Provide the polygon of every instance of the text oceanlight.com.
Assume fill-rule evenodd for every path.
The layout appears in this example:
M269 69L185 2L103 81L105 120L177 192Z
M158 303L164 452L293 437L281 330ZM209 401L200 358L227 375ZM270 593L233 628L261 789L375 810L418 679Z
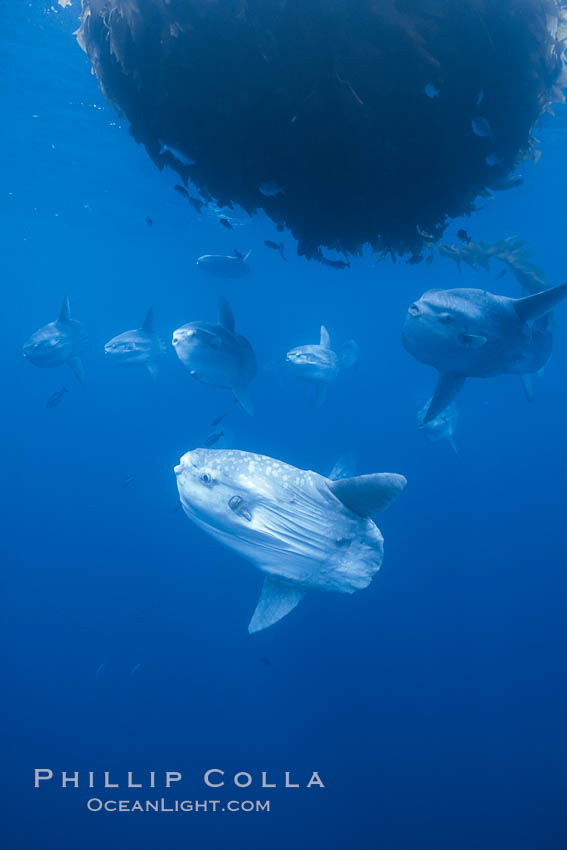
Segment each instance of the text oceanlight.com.
M270 812L272 802L268 799L223 800L215 799L168 799L164 797L117 799L113 793L111 800L100 792L148 789L177 790L190 783L181 771L56 771L50 768L40 768L34 770L34 789L50 787L64 790L81 789L95 793L84 802L89 812L127 813L142 812L167 813ZM245 771L229 772L219 768L211 768L194 777L192 785L200 781L206 789L261 790L296 791L300 789L325 789L325 784L319 772L311 771L296 775L291 771L274 772L262 771L255 773Z

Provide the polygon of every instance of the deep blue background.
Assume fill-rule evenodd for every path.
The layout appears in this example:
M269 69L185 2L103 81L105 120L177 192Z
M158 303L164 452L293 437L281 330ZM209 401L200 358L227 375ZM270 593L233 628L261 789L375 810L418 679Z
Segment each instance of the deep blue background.
M288 264L262 245L265 238L278 238L272 225L259 217L230 234L209 216L198 217L174 191L175 174L158 172L103 97L72 34L79 9L2 0L1 268L2 292L2 637L3 792L2 847L51 850L209 847L470 850L563 850L567 845L566 510L567 308L558 309L554 354L530 407L516 378L469 382L459 402L458 457L444 445L429 445L416 428L416 412L431 393L435 374L404 354L400 329L408 303L430 286L477 285L517 296L515 282L436 260L431 267L374 263L369 254L344 274L298 259L287 236ZM178 511L173 467L182 453L203 441L212 418L228 409L236 445L326 473L344 450L356 451L360 472L390 470L408 476L407 493L378 521L386 539L385 565L368 590L350 597L312 594L283 623L251 638L245 630L262 582L254 570L201 533ZM275 794L270 815L93 815L84 810L88 790L32 790L34 767L62 770L184 770L183 797L207 799L199 777L205 769L294 771L302 780L317 768L328 788ZM251 388L257 411L253 420L232 406L229 394L197 384L183 370L170 349L157 384L143 370L115 370L103 360L103 344L112 335L139 324L151 304L165 340L184 321L214 318L219 291L233 304L238 327L254 344L262 370ZM475 239L495 240L514 233L530 241L551 282L565 280L564 201L567 189L564 112L539 131L544 154L539 164L524 167L525 185L498 196L465 225ZM84 388L65 370L36 370L23 360L20 347L34 329L57 316L64 291L89 334ZM337 346L352 336L362 348L359 367L336 381L323 408L280 365L286 349L316 340L323 321ZM250 277L224 283L198 275L194 259L204 252L228 252L253 248ZM64 383L71 390L58 408L45 409L46 398Z

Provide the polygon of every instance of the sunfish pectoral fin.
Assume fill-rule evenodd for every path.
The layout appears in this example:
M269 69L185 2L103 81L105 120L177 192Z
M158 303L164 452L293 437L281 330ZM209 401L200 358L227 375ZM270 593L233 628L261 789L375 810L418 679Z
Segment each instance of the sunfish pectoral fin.
M147 312L142 326L142 330L148 333L152 333L153 329L153 310L151 307Z
M262 630L272 625L290 613L302 599L305 593L302 589L286 584L268 576L265 579L258 603L248 626L248 630L251 634Z
M227 330L234 333L235 327L235 322L232 310L227 300L222 296L219 297L218 319L218 323Z
M146 367L147 367L149 373L154 380L156 380L158 375L158 367L157 363L151 361L146 363Z
M465 382L466 377L447 373L440 375L436 389L430 404L423 420L424 425L436 418L441 412L447 408L456 397L462 388Z
M451 436L448 441L451 449L455 455L458 455L458 452L455 441L453 436Z
M232 391L236 399L241 406L250 416L254 416L254 408L248 392L247 388L243 387L232 387Z
M85 375L84 371L84 367L81 359L77 355L69 358L67 362L75 375L77 379L80 383L83 383Z
M330 336L325 326L321 324L320 333L320 345L322 348L331 349Z
M548 289L527 297L514 300L514 307L520 320L524 322L538 318L553 310L556 305L562 300L567 297L567 283Z
M525 395L528 402L533 403L535 399L534 385L533 374L525 374L520 376L520 378Z
M324 382L319 382L317 386L316 395L316 401L317 407L321 407L326 399L327 395L327 386Z
M487 337L480 335L463 333L458 337L460 342L464 347L472 349L480 348L487 343Z
M64 297L62 305L58 319L61 322L65 322L70 320L70 307L69 298L67 294Z
M370 517L386 509L391 503L405 488L407 481L403 475L392 473L375 473L377 474L363 475L329 482L329 489L348 509L362 517Z

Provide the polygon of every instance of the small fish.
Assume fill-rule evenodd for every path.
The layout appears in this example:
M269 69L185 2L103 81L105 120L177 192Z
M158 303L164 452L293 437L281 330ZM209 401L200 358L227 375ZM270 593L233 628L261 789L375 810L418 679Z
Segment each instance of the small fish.
M481 138L493 138L493 133L492 128L488 120L482 116L477 116L472 119L472 129L475 135Z
M462 243L469 245L471 241L471 238L467 231L463 229L459 229L457 232L457 236Z
M446 441L449 445L454 453L458 454L454 438L458 416L456 404L453 402L435 418L425 423L424 421L428 410L431 404L432 399L429 399L422 409L418 412L417 419L419 428L431 443Z
M494 180L488 184L488 185L491 190L498 191L506 191L517 187L523 184L525 179L520 175L511 175Z
M98 676L103 672L106 666L106 661L103 661L96 670L95 675Z
M193 206L197 213L201 213L202 210L206 203L200 199L190 195L188 195L187 198L188 202Z
M431 99L435 99L439 97L440 91L434 84L430 82L424 86L424 91L427 97Z
M268 247L279 252L283 260L287 263L287 259L285 256L284 250L284 246L283 242L277 243L272 240L264 240L264 244Z
M226 412L222 414L214 419L213 419L210 424L212 428L218 425L227 417L229 412L227 410Z
M153 225L153 221L151 217L149 216L147 216L145 220L147 225L150 227L154 226Z
M346 261L338 260L332 260L324 256L320 248L314 253L314 259L326 266L340 270L350 267L350 262Z
M189 200L190 197L188 192L186 188L180 184L176 184L174 187L174 191L175 191L183 197Z
M477 97L476 102L476 107L480 106L484 99L484 90L481 89Z
M54 408L60 404L64 396L68 391L64 385L62 388L55 392L47 399L46 404L46 408Z
M165 153L169 153L173 158L183 165L187 167L191 166L195 164L195 160L194 160L187 156L177 149L168 145L160 141L160 149L159 151L160 155L164 155Z
M129 486L136 478L136 473L135 473L128 476L122 481L121 486L123 489Z
M229 220L225 217L221 217L220 219L219 217L219 223L226 229L233 231L234 229L232 225Z
M505 266L498 274L496 277L496 280L498 280L502 279L505 275L507 271L507 269Z
M224 431L219 431L211 433L205 440L204 443L205 448L210 448L214 445L219 442L219 441L224 435Z
M259 189L260 193L266 197L272 198L276 197L281 194L285 194L286 187L284 187L279 184L274 180L266 180L260 184Z
M144 661L140 661L132 668L130 672L130 676L133 676L140 672L141 669Z
M494 167L498 166L502 164L502 160L496 153L492 152L485 156L485 160L486 164L490 167Z

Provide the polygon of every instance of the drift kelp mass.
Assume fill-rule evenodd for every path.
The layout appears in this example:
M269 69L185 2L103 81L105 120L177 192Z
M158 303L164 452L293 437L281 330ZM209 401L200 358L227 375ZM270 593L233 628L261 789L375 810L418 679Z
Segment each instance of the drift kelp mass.
M222 206L237 203L250 213L261 207L276 224L288 226L298 241L299 253L317 257L323 245L347 253L358 253L366 242L383 251L419 254L423 238L439 238L448 218L473 211L476 196L509 172L520 158L534 153L530 130L551 100L561 98L558 86L562 74L563 30L561 3L553 0L248 0L84 0L79 38L108 99L129 118L132 133L159 167L169 166Z

